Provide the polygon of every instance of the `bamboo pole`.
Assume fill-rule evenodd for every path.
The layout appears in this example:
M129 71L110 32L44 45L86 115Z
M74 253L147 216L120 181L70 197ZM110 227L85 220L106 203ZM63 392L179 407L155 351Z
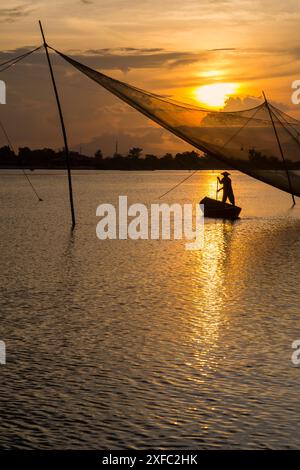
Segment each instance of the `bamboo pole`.
M64 143L65 152L67 168L68 180L69 197L71 213L72 225L72 231L74 228L76 223L75 216L73 197L72 181L70 163L69 147L68 146L66 131L64 123L63 115L56 84L51 62L48 50L48 46L46 42L44 33L41 21L39 21L40 28L47 59L48 64L52 83L55 95L62 131Z
M262 91L266 106L268 110L272 124L276 138L279 149L284 165L288 180L290 191L292 197L293 205L295 205L296 204L295 199L293 192L292 187L290 176L285 158L284 157L283 150L281 144L274 121L270 107L265 95L264 91Z

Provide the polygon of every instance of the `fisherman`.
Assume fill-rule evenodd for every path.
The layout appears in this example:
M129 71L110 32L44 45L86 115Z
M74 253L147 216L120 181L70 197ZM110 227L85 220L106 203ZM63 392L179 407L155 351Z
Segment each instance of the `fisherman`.
M230 177L229 179L230 174L226 171L220 174L224 175L223 176L223 178L218 177L218 182L222 185L224 185L222 187L218 189L218 192L223 189L223 193L222 202L225 203L227 199L228 198L231 204L235 206L235 199L232 187L232 183Z

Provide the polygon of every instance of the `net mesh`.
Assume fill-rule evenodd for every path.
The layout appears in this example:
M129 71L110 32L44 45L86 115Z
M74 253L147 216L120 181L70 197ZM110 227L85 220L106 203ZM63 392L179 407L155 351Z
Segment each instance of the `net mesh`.
M297 171L300 167L300 122L288 115L266 101L253 108L240 111L229 112L215 111L177 102L159 95L148 92L109 77L82 64L59 51L55 51L65 60L106 89L157 123L185 141L202 151L215 157L228 165L277 188L300 196L300 176Z

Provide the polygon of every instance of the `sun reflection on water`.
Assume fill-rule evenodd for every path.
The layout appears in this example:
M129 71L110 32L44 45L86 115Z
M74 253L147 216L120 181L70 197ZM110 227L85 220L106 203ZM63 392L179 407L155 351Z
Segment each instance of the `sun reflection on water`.
M230 249L231 239L233 235L234 227L233 223L218 221L207 225L205 233L205 244L203 250L192 253L194 257L192 268L192 300L194 308L191 323L191 331L193 346L193 352L194 358L201 367L209 372L209 370L217 368L222 356L222 329L230 320L227 315L225 290L226 286L226 267L230 254Z

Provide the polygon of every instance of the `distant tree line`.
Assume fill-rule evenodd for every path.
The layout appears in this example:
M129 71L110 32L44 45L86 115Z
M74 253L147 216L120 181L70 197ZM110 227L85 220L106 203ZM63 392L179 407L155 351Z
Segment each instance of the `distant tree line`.
M75 169L123 170L148 170L169 169L178 170L182 169L189 170L199 169L224 168L224 164L207 155L201 156L195 151L188 151L174 155L167 153L160 158L152 154L147 154L142 158L143 149L138 147L131 147L126 155L116 154L112 156L104 157L100 149L96 151L93 157L87 156L75 151L70 152L71 167ZM46 169L61 169L66 167L65 155L64 150L60 150L56 151L50 148L38 149L33 150L27 147L19 148L17 155L7 146L5 146L0 149L0 168L7 168Z
M229 169L230 167L216 159L211 155L206 154L202 155L194 151L187 151L173 155L171 153L167 153L161 157L151 154L142 155L144 149L137 147L131 147L126 156L116 153L112 156L104 157L100 149L96 151L93 157L87 156L79 152L71 151L70 156L72 169L122 170L176 170ZM7 146L0 147L0 168L50 169L62 169L66 167L66 163L64 150L55 150L48 148L33 150L27 147L19 148L17 155ZM267 157L253 149L249 149L249 160L236 160L237 166L241 168L282 169L282 161L275 157ZM287 167L295 169L300 169L300 162L292 162L287 160Z

